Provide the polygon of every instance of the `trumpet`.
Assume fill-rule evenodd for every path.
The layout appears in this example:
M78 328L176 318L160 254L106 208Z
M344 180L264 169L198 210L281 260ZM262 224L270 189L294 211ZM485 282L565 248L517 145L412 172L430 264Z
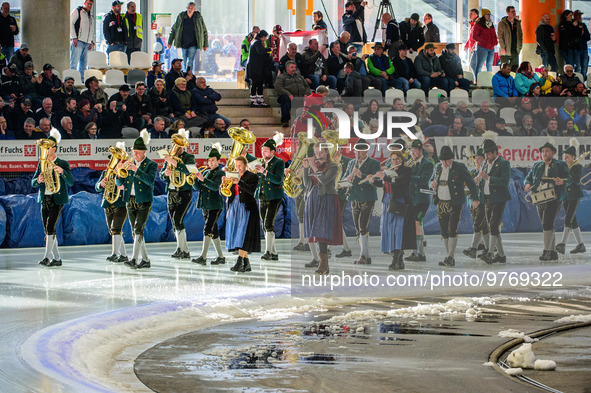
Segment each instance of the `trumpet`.
M190 185L191 186L193 186L197 177L196 172L192 172L190 175L186 175L186 183ZM210 168L206 165L204 165L197 168L197 172L202 173L207 169Z

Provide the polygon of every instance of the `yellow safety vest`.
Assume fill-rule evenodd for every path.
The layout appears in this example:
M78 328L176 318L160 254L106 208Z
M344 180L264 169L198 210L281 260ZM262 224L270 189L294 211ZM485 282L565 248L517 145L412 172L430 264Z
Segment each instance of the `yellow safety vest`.
M136 24L137 28L136 33L137 38L144 40L143 39L143 32L142 15L138 13L136 13ZM131 35L131 33L128 18L124 18L125 20L126 25L128 33L129 34Z

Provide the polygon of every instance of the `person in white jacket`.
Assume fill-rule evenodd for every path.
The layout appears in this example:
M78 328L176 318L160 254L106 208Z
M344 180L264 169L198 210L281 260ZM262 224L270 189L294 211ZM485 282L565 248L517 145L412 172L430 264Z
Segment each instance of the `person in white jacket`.
M94 23L93 18L91 14L91 10L95 0L85 0L84 5L78 7L73 10L70 16L70 37L71 41L70 56L70 69L78 69L83 76L87 66L87 52L93 49Z

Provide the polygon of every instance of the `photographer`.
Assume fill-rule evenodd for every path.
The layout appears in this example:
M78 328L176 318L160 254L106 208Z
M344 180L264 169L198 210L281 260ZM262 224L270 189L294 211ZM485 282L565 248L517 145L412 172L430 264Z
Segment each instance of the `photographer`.
M53 68L51 64L47 63L43 66L43 72L38 76L38 80L37 93L40 97L46 98L47 97L51 97L60 90L62 83L60 79L55 75L53 73Z
M104 112L102 126L100 132L101 138L121 138L122 134L121 132L123 127L130 124L130 117L127 112L127 106L123 102L111 101L107 110Z
M24 96L28 96L32 101L32 109L35 110L41 106L41 100L37 96L37 87L39 83L39 79L34 71L34 66L32 62L27 62L24 66L24 73L20 74L19 79L20 90Z
M124 104L118 106L119 110L125 112L128 117L127 124L134 124L135 120L132 115L131 108L134 106L131 102L130 93L130 89L129 85L125 84L119 87L119 92L115 94L109 98L109 108L111 102L115 101L120 104ZM122 110L123 105L127 108Z

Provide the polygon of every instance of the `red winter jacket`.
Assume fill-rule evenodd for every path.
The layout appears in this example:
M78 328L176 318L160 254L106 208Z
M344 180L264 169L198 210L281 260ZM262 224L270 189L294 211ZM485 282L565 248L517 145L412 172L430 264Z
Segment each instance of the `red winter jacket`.
M474 26L473 37L474 41L476 41L476 45L483 48L488 49L493 49L498 43L497 37L494 26L487 28L483 27L480 23L476 22Z

